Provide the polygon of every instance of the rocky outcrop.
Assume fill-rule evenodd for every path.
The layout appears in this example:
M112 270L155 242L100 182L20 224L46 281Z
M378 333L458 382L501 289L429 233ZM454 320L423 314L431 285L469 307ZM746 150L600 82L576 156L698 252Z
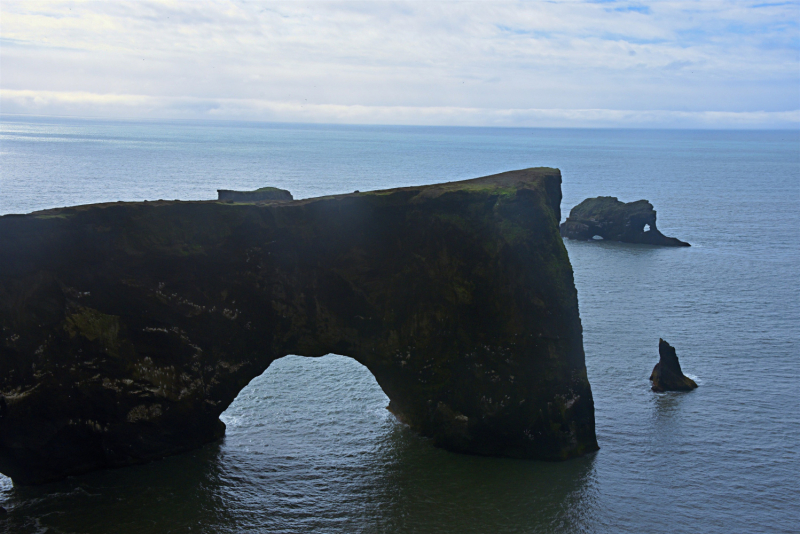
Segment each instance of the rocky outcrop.
M266 187L251 191L218 190L218 201L249 202L276 201L289 201L293 200L293 196L289 191L273 187Z
M659 339L659 351L660 359L654 368L649 379L652 381L652 390L656 392L675 391L688 391L698 387L694 381L683 374L676 354L676 350L669 343L662 339Z
M560 227L560 232L563 237L579 240L590 240L597 236L614 241L665 246L691 246L687 243L664 235L656 228L656 212L651 203L646 200L624 203L613 197L598 197L585 200L572 209L568 218Z
M558 230L561 177L557 169L538 168L460 182L274 203L162 202L101 204L0 217L0 393L5 402L0 417L0 471L20 484L34 484L100 468L138 463L191 449L223 436L225 426L218 418L247 383L284 355L322 356L330 352L351 357L368 367L390 400L389 409L412 428L445 449L485 455L561 460L596 450L592 393L587 377L573 273Z

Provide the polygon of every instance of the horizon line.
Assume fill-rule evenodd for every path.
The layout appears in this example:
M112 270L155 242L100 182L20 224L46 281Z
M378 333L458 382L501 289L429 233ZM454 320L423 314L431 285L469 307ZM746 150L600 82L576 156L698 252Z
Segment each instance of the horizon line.
M734 130L741 129L764 129L793 130L800 129L800 109L777 111L697 111L584 108L491 108L482 107L330 104L263 99L178 96L174 97L128 94L104 94L81 91L70 92L0 89L0 114L14 116L116 120L192 120L308 124L523 128L589 128Z
M171 117L99 116L55 114L9 113L0 111L0 122L10 118L47 119L58 119L93 122L193 123L201 123L263 125L303 126L360 127L433 128L527 130L539 129L546 130L652 130L691 131L773 131L785 132L789 131L800 132L800 121L796 124L788 123L784 125L729 126L697 125L693 126L681 125L644 126L602 124L590 126L568 124L556 126L500 125L494 124L482 125L390 123L360 122L337 122L290 120L278 120L214 117ZM800 110L795 110L799 115Z

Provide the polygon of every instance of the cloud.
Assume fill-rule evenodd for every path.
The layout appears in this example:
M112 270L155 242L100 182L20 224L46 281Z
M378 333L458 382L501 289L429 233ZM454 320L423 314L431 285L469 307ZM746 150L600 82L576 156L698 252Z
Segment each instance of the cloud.
M387 119L426 125L433 120L513 124L562 118L564 125L605 124L617 117L626 124L740 124L774 120L777 127L800 106L799 3L762 4L744 2L676 0L644 4L637 2L383 2L255 3L232 1L204 2L5 2L0 5L3 27L0 44L2 112L122 116L168 116L236 118L254 113L265 120L374 122Z
M442 106L376 106L325 104L247 99L180 97L158 97L142 95L99 94L83 92L64 92L0 90L0 100L3 109L10 113L24 111L42 115L64 115L90 117L195 119L199 118L286 122L318 122L329 123L522 127L658 127L681 128L792 128L800 123L800 110L776 112L730 112L708 111L694 112L659 110L564 109L501 109Z

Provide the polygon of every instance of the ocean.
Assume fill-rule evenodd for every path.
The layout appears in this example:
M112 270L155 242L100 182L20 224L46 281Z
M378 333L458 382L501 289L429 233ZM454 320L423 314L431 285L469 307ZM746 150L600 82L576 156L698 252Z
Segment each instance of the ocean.
M145 465L92 473L43 486L17 487L0 475L0 505L9 511L0 531L64 533L573 533L798 532L800 513L800 131L725 131L407 127L198 122L107 121L3 116L0 122L0 215L92 202L216 198L216 188L252 189L269 185L289 189L296 198L458 180L526 167L545 166L561 168L563 179L562 221L583 198L607 194L625 201L649 199L658 211L658 229L693 245L689 248L663 248L607 242L566 242L578 290L588 373L595 400L599 452L563 464L479 457L444 452L396 421L385 408L388 400L370 373L354 360L336 354L313 359L287 355L250 383L224 414L226 438L198 450ZM689 393L653 394L648 378L658 358L659 337L674 345L685 373L700 385Z

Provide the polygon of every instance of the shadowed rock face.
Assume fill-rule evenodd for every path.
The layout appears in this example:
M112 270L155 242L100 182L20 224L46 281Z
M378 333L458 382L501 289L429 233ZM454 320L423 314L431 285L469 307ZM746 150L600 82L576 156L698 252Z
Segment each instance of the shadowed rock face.
M660 360L653 369L650 379L653 383L652 390L656 392L675 391L687 391L698 387L694 381L683 374L676 354L676 350L667 342L660 338L659 343L659 350Z
M597 450L592 395L586 373L577 298L570 262L558 232L561 177L557 169L538 168L452 183L274 203L175 202L119 203L75 207L0 218L0 470L21 484L39 483L94 469L138 463L191 449L223 436L225 426L218 418L247 383L283 355L321 356L331 352L352 357L368 368L390 399L390 409L401 420L445 449L478 454L557 460Z
M664 235L656 228L656 212L651 204L646 200L624 203L613 197L598 197L585 200L572 209L568 218L560 227L561 235L570 239L583 240L592 240L596 235L608 240L665 246L691 246L687 243Z

